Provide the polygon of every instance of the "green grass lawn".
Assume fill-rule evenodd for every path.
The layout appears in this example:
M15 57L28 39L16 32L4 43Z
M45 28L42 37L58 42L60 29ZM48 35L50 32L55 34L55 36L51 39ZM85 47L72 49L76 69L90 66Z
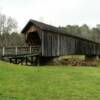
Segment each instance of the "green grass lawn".
M29 67L25 66L17 65L10 64L3 62L0 61L0 100L100 100L100 68L86 67L71 67L61 66L57 67L55 66L33 67Z

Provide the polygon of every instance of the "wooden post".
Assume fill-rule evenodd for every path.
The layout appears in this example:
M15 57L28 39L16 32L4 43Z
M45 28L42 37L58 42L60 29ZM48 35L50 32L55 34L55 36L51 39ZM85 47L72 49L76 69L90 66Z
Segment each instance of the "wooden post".
M15 58L15 62L13 63L17 64L17 58Z
M5 47L3 47L2 50L2 54L4 57L5 53Z
M30 55L32 52L32 47L30 45Z
M36 58L34 62L35 66L38 66L39 64L39 56L36 56Z
M42 31L42 44L41 45L42 55L44 55L44 33Z
M16 46L15 51L16 56L18 53L18 48Z
M31 56L31 65L33 65L33 56Z
M28 63L28 59L26 55L25 59L26 61L26 66Z
M12 58L9 58L10 63L12 63Z
M60 53L60 52L59 48L60 50L60 35L58 33L58 41L57 52L58 57Z
M24 57L22 57L21 60L21 65L23 65Z

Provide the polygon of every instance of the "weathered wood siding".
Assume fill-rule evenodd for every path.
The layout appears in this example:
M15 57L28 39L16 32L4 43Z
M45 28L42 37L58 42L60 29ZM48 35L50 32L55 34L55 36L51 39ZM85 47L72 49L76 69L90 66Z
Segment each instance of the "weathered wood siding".
M41 44L42 52L42 56L58 56L70 54L74 54L75 52L75 39L71 37L67 37L66 35L62 35L50 32L45 31L40 33L42 34L41 37Z
M89 55L100 55L100 44L94 43L94 42L79 38L73 37L67 35L59 34L52 32L45 31L41 31L39 34L39 35L41 39L41 48L42 56L49 56L47 57L54 56L59 56L73 54Z
M39 28L33 25L30 25L26 31L26 40L27 38L30 33L33 34L38 34L33 36L34 35L30 36L35 38L31 38L27 39L30 41L31 45L40 45L41 49L40 47L41 54L42 56L49 57L59 56L68 55L78 54L78 55L82 54L80 55L100 55L100 45L99 43L95 43L95 42L84 39L78 37L72 36L65 34L53 32L52 31L42 30ZM33 41L31 40L33 39Z
M75 54L79 54L90 55L100 55L100 44L99 44L89 41L81 39L77 39L76 42L77 40L76 45L75 51L76 50Z
M57 36L59 36L57 34L53 34L49 32L44 32L42 33L43 35L42 39L43 37L42 42L42 49L44 52L43 51L43 56L57 56L58 45L58 41L57 38L58 40Z

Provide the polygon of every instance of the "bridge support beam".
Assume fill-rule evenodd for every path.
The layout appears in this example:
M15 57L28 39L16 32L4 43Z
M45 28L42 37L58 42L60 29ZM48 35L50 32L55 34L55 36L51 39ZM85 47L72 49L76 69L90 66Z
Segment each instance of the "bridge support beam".
M35 67L36 66L40 65L39 56L36 56L36 58L34 62Z

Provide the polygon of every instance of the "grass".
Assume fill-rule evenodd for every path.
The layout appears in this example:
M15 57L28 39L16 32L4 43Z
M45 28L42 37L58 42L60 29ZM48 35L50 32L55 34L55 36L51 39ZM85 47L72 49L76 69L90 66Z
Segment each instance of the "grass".
M7 63L0 61L0 100L100 100L100 68L86 67L74 67L58 66L60 67L55 66L51 66L35 67L30 67L18 65L15 65Z

